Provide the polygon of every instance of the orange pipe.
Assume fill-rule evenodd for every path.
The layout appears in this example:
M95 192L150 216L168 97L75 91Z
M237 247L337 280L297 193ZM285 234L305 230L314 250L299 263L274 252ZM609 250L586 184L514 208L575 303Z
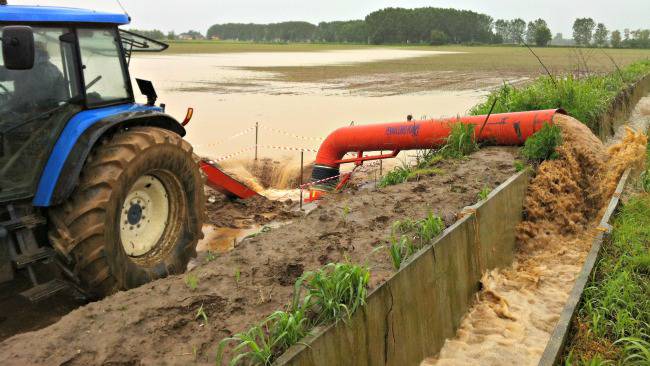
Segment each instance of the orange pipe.
M474 124L476 142L492 142L497 145L521 145L527 138L540 129L545 123L552 123L553 116L557 113L566 113L560 109L493 114L486 120L485 115L419 121L387 123L344 127L336 130L330 134L320 146L316 159L314 164L335 168L341 163L354 161L355 159L345 161L341 160L346 153L367 151L424 149L440 147L444 145L454 123Z

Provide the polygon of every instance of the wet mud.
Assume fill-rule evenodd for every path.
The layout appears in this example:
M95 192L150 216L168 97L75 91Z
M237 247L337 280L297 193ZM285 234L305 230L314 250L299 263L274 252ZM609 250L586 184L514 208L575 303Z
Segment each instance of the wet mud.
M515 173L516 148L491 147L482 149L465 160L447 160L439 163L442 174L422 177L418 180L378 190L374 188L353 188L342 194L328 196L320 206L307 214L291 219L290 223L243 240L230 251L205 258L188 273L153 282L136 289L115 294L101 301L89 304L71 312L53 325L37 331L17 335L0 343L0 349L5 365L50 364L84 365L89 364L213 364L218 342L223 338L242 331L290 302L294 281L305 271L313 270L327 263L346 259L356 263L365 263L372 267L371 288L384 282L394 272L385 246L393 221L406 218L420 219L432 211L442 217L447 225L453 223L462 208L475 203L483 187L494 188ZM241 210L250 213L265 207L266 203L261 202ZM202 306L208 318L207 323L196 319L196 313ZM188 276L196 277L197 286L194 290L186 283Z

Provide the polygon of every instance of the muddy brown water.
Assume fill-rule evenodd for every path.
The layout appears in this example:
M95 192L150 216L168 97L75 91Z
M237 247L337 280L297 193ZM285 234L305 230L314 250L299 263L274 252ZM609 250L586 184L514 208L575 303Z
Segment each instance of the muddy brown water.
M536 365L557 322L598 229L597 225L623 171L629 167L639 169L645 161L647 139L644 134L623 127L608 149L586 126L569 117L557 116L557 121L563 129L564 143L558 150L560 159L542 163L528 189L525 205L526 219L517 227L518 249L513 266L484 273L482 280L483 289L477 296L477 300L463 320L454 338L448 339L439 354L424 360L421 366L444 365ZM646 108L650 98L645 98L638 105L628 124L645 132L650 121Z
M322 139L335 129L352 123L360 124L406 120L406 115L436 117L463 114L472 106L479 102L486 92L480 90L448 91L430 90L418 93L400 90L397 95L377 97L373 94L352 93L327 83L293 83L274 78L274 74L243 70L244 66L304 66L357 63L378 60L397 59L430 55L431 51L377 49L367 50L291 53L262 53L136 56L130 63L131 76L155 81L160 102L166 103L168 113L182 120L188 107L194 107L194 118L187 127L187 138L195 147L196 152L204 156L219 157L252 147L255 141L254 128L256 122L260 123L259 140L261 156L299 158L299 153L289 153L279 148L294 147L317 149ZM252 158L253 151L249 150L237 157ZM314 159L314 152L307 152L305 158L309 161ZM387 85L379 89L386 91L392 87Z

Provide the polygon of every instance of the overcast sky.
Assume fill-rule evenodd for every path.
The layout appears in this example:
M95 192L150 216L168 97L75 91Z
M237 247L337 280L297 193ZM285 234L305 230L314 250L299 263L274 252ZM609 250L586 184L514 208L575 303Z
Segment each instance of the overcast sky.
M604 22L610 30L628 28L650 28L650 0L546 0L542 1L524 0L397 0L390 1L382 0L183 0L121 0L125 8L132 17L132 27L146 29L156 28L165 31L174 30L178 32L194 29L204 33L211 24L230 22L246 22L265 23L292 20L303 20L315 23L322 21L361 19L370 12L387 7L419 7L428 6L466 9L488 14L496 19L521 17L527 21L541 17L547 21L553 33L562 32L566 38L570 37L572 23L575 17L591 16L597 22ZM120 11L117 0L8 0L9 4L52 5L90 8L99 10Z

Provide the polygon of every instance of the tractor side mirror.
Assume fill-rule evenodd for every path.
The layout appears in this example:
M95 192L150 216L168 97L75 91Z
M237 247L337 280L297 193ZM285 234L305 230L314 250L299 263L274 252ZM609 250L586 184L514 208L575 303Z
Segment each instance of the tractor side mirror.
M5 67L10 70L28 70L32 68L34 64L35 54L34 35L31 27L27 26L5 26L2 32L2 52Z

